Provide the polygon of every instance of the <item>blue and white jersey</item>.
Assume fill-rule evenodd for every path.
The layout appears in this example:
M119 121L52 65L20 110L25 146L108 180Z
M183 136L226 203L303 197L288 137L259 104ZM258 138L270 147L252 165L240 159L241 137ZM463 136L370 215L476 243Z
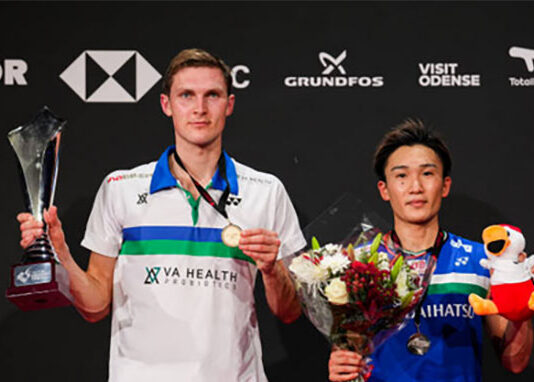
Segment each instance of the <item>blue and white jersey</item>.
M409 337L417 331L413 319L399 332L387 340L370 356L375 367L369 381L374 382L428 381L439 382L479 382L481 378L482 317L475 315L468 301L468 294L475 293L486 298L489 287L489 271L481 267L479 263L480 259L486 258L483 245L449 233L438 258L436 269L432 276L427 295L422 305L420 331L432 341L428 353L422 356L411 354L406 347Z
M168 157L175 148L169 147L158 161L110 174L103 183L96 197L82 245L94 252L117 259L114 272L109 382L184 381L206 382L211 381L266 382L254 298L254 284L257 272L256 264L238 248L229 248L221 242L221 230L229 223L202 198L196 200L174 178L169 168ZM277 232L281 241L278 258L282 259L305 246L305 240L300 230L296 214L283 185L275 176L257 171L236 161L225 154L227 181L216 171L207 190L218 201L229 182L230 192L226 208L231 221L244 229L260 227Z

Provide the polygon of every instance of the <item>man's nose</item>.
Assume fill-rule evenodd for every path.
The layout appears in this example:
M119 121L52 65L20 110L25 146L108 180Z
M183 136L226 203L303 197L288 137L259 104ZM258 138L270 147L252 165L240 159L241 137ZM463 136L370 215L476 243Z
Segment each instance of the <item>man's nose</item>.
M417 193L422 192L423 188L422 189L422 184L419 178L420 177L413 177L413 179L411 179L410 188L410 192L415 193Z
M198 98L195 105L195 113L200 114L205 114L206 112L206 99L203 97L198 97Z

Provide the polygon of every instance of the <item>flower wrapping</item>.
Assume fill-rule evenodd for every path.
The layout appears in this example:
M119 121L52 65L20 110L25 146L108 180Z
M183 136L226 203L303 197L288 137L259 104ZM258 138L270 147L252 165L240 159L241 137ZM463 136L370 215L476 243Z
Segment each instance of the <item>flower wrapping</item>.
M364 357L366 364L358 380L363 381L368 379L372 370L369 357L376 348L392 335L402 328L409 314L416 307L423 296L430 272L425 271L423 275L405 262L402 255L390 256L387 252L380 250L382 234L375 228L369 227L361 233L356 241L346 246L339 244L327 244L321 247L316 238L312 239L312 248L298 254L290 260L289 269L304 312L313 325L331 341L336 347L355 351ZM433 267L432 258L427 263L427 267Z

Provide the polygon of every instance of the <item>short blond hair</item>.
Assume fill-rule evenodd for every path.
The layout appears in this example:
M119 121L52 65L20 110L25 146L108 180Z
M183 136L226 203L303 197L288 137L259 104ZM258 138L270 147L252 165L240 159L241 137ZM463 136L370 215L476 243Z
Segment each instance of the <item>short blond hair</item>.
M196 48L181 50L170 62L164 75L162 85L162 92L167 95L169 95L172 84L173 76L182 69L188 67L212 67L221 69L227 88L227 94L231 93L232 78L230 69L223 60L204 50Z

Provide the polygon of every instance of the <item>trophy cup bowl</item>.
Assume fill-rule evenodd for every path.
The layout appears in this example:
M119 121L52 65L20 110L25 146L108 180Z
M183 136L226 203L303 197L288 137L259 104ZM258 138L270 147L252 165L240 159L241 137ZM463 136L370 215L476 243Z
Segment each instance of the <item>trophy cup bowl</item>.
M43 221L43 211L52 205L54 196L57 176L59 147L62 130L66 122L56 116L45 106L32 121L13 130L8 133L8 139L17 155L26 209L39 221ZM24 250L21 262L11 267L11 282L5 296L20 309L26 311L70 305L72 300L69 290L69 279L66 271L58 262L53 248L50 243L45 225L43 230L45 233Z

